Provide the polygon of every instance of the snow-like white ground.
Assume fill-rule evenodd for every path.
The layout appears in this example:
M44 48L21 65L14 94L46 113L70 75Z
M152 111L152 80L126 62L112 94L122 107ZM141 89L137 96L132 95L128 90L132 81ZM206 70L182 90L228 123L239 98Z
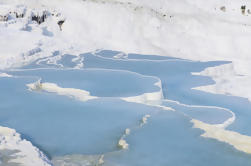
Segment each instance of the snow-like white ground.
M227 95L241 96L247 98L251 101L251 85L250 87L251 77L248 75L243 75L237 74L234 68L233 64L228 64L219 66L216 67L208 68L200 73L198 74L212 77L213 79L216 83L212 85L205 86L193 88L196 89L206 91L211 93L215 93Z
M13 157L14 158L9 157L7 158L9 158L6 163L1 161L4 157L8 157L6 156L1 156L0 165L4 164L3 165L7 164L13 165L17 164L17 165L21 164L27 166L35 166L33 165L42 166L49 166L51 165L49 161L46 156L35 147L28 141L24 140L26 139L21 139L21 138L20 134L15 131L14 129L10 129L6 127L0 127L0 150L9 150L13 151L13 155L9 155Z

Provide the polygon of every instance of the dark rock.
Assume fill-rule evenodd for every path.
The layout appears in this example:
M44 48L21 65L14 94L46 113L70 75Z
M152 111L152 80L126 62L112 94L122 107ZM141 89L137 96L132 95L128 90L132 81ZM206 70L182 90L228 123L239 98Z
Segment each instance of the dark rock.
M244 16L246 10L246 6L244 5L242 6L241 7L241 11Z
M40 24L44 22L45 22L45 21L47 17L47 16L46 12L42 12L44 13L40 16L38 15L33 15L31 18L31 20L37 22L39 24Z
M62 26L65 21L66 20L62 20L58 21L58 24L61 31L62 31Z

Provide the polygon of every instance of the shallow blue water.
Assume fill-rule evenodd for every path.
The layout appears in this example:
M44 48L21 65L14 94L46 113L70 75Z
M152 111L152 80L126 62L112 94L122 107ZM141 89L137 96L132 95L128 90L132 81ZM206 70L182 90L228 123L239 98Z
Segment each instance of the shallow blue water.
M184 105L171 101L167 101L167 100L162 102L162 105L170 107L182 113L183 113L193 119L196 119L209 124L221 124L227 120L228 119L232 117L232 114L224 109L220 108L212 107L201 107L188 105Z
M139 73L144 75L155 76L159 77L161 79L163 86L163 92L166 98L169 98L167 91L168 87L177 88L178 84L183 84L183 86L178 88L187 89L193 86L199 86L212 83L214 82L210 78L192 75L191 76L191 72L199 72L208 67L216 66L221 64L228 63L226 62L196 62L181 60L174 60L152 61L133 61L113 59L106 59L95 56L91 54L83 54L84 58L84 68L99 68L114 69L127 70ZM184 84L184 80L186 83Z
M96 67L105 68L122 69L136 72L141 74L159 77L161 79L163 92L165 98L181 102L182 103L196 105L217 106L230 109L232 111L236 114L236 120L234 124L227 128L241 133L247 135L251 136L251 132L250 128L251 120L251 104L248 100L239 97L235 97L222 95L217 95L191 89L191 88L215 83L209 77L205 77L196 75L192 75L191 72L199 72L208 67L216 66L222 64L230 62L197 62L181 60L177 60L149 61L132 61L120 60L106 59L95 56L91 54L82 54L85 58L85 68L98 68Z
M146 114L157 109L138 104L129 103L113 98L103 98L84 102L76 101L67 97L59 96L54 94L50 94L42 92L32 92L28 91L25 85L31 81L31 79L23 78L17 78L11 79L0 78L0 84L2 85L0 98L1 102L0 111L1 115L0 120L1 125L16 129L16 130L24 135L24 137L30 140L44 151L51 156L56 156L70 154L97 154L116 150L117 141L127 127L137 125L140 119Z
M80 55L76 61L76 56L64 55L54 64L48 64L49 59L41 59L28 65L17 71L3 71L19 77L11 78L0 78L0 125L16 129L25 138L29 140L52 158L58 156L76 154L105 154L105 165L156 166L176 165L181 166L220 166L224 165L235 166L251 166L251 156L238 151L231 146L214 140L200 137L202 130L192 128L191 117L207 123L214 124L222 123L232 115L223 109L212 107L198 107L201 106L217 106L230 109L236 114L236 121L228 128L244 134L251 135L249 128L251 121L251 103L242 98L211 94L191 89L190 88L214 83L210 78L191 74L191 72L199 72L208 67L224 64L230 62L196 62L167 57L130 54L126 57L119 59L113 57L120 52L105 50L97 53L97 55L89 53ZM68 97L39 91L35 92L28 91L25 84L34 82L40 78L45 82L55 83L62 87L83 89L100 98L86 102L80 102ZM138 95L151 92L159 91L159 87L154 84L158 81L155 77L160 78L165 99L175 100L189 105L184 105L171 101L163 100L162 105L174 108L177 112L164 111L160 108L122 101L117 97L125 97ZM130 149L120 152L116 144L126 128L133 128L132 133L126 137ZM146 113L152 116L143 128L138 128L141 119ZM84 69L65 69L75 67L84 60ZM51 57L60 55L56 52ZM38 69L42 67L51 69ZM192 104L198 106L187 106Z
M147 166L153 166L151 165L162 166L174 165L177 166L219 166L250 166L251 157L250 156L236 150L226 144L210 139L200 137L201 131L197 129L193 129L188 118L174 112L161 112L151 117L147 125L146 125L141 129L130 135L127 139L130 145L130 149L121 153L108 155L105 162L105 166L114 165L118 162L120 166L138 166L142 165Z
M145 93L155 92L160 90L160 88L154 84L160 81L154 77L145 76L130 72L124 71L119 71L96 69L81 70L71 69L64 70L56 69L38 69L36 70L28 70L20 72L8 72L11 74L19 76L36 76L42 78L42 82L47 82L56 83L60 86L66 88L71 88L73 87L79 89L83 89L89 91L93 96L106 97L123 97L136 96Z
M150 55L134 54L131 53L126 55L126 54L123 53L118 51L105 50L101 50L96 53L96 55L106 58L111 58L116 59L115 56L119 54L123 54L127 57L122 56L122 59L133 60L157 60L155 61L162 60L168 60L173 59L178 60L179 58L164 56L166 57L162 56Z

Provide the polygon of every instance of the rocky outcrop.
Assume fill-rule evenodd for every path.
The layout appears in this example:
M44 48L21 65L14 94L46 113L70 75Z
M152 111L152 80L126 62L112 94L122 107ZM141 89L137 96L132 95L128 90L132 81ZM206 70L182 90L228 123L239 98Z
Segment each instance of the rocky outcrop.
M31 20L37 22L39 24L43 23L43 21L44 23L48 15L46 11L44 11L44 13L43 11L41 15L38 14L34 14L31 16Z

